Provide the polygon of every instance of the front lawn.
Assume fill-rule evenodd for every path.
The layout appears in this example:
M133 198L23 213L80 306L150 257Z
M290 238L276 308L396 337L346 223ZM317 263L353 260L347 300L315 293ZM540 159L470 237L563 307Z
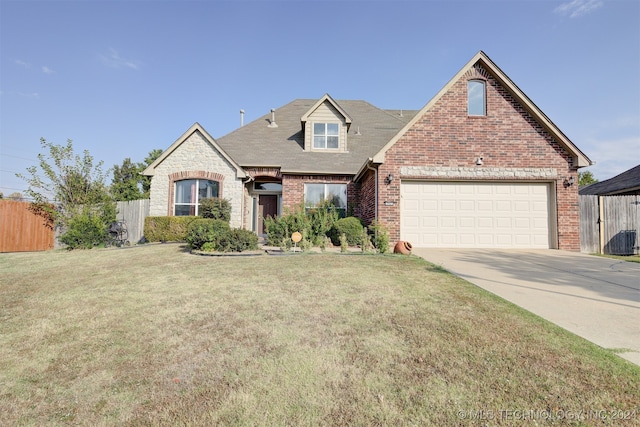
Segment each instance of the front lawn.
M0 425L366 425L491 425L536 424L615 425L640 423L640 368L607 351L554 326L414 256L327 253L266 256L207 257L189 254L181 244L159 244L128 248L65 252L0 254Z

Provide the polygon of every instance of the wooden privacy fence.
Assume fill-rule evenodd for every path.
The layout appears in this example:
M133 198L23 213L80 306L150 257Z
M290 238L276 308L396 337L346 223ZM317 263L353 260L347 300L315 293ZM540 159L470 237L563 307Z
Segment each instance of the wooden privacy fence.
M120 221L124 220L128 231L128 235L127 239L133 244L139 243L143 236L144 226L144 220L149 213L150 201L149 199L141 199L143 200L125 201L117 202L117 220Z
M630 255L639 253L640 240L640 196L633 195L625 196L607 196L585 195L579 197L581 251L589 253L601 253L615 255Z
M52 226L46 223L44 218L35 214L29 210L30 203L26 202L10 200L0 200L0 252L13 252L42 251L53 249L54 245L54 231Z

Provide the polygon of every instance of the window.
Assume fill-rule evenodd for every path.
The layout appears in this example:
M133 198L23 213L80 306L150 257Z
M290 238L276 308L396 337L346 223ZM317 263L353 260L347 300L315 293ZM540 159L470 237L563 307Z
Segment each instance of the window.
M309 209L317 206L325 201L329 201L337 209L341 211L341 216L344 217L346 213L347 203L347 184L305 184L305 208Z
M281 193L282 191L282 184L279 182L254 182L254 191L258 192L260 191L273 192L277 192Z
M313 128L313 148L318 149L339 149L339 124L335 123L314 123Z
M219 191L219 183L215 181L196 179L175 181L175 193L174 216L194 216L198 215L198 206L201 199L212 197L218 197Z
M486 99L485 82L480 80L470 80L468 83L468 115L473 116L486 116Z

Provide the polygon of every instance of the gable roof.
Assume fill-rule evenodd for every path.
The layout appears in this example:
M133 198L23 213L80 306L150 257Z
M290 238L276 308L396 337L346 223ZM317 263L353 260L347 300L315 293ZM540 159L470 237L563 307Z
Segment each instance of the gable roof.
M614 177L607 180L591 184L579 190L579 195L611 195L634 192L640 194L640 164Z
M562 145L573 158L573 164L577 167L585 167L593 164L591 160L570 141L560 130L511 80L483 51L479 51L413 118L409 123L378 152L373 157L373 163L383 163L385 154L425 113L429 111L448 90L468 71L476 64L480 63L514 98L519 103Z
M276 127L268 127L272 115L268 113L222 137L217 140L218 145L242 167L279 167L282 174L336 174L355 175L363 164L376 152L386 144L413 116L417 111L404 111L400 114L380 109L365 101L355 100L342 100L336 101L326 95L319 99L297 99L275 110ZM324 101L331 102L352 124L347 133L347 141L348 153L309 152L304 150L304 133L301 122Z
M308 120L309 116L313 114L317 110L319 106L326 102L330 103L343 117L347 126L348 130L353 120L349 116L342 108L338 103L331 98L329 94L326 94L321 98L302 116L301 120L303 128Z
M151 176L155 175L155 168L159 165L195 132L200 132L208 143L214 147L236 170L236 175L238 178L242 178L246 177L246 174L242 168L218 145L216 141L200 124L196 122L167 149L151 164L142 172L142 175Z

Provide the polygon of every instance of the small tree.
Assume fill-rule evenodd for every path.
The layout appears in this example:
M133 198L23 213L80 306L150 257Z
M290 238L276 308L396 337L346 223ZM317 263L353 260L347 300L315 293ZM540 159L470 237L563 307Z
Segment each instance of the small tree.
M597 180L593 175L591 171L585 171L583 172L579 171L578 174L578 183L579 187L583 187L598 182L598 178Z
M133 163L129 157L124 159L122 165L114 165L113 170L113 177L110 189L111 194L115 200L124 201L135 200L149 198L150 186L151 181L150 177L144 176L141 173L162 154L162 150L158 149L154 149L148 154L143 163Z
M27 168L28 175L15 174L20 178L26 181L29 186L25 193L32 199L33 211L46 218L54 220L56 225L67 228L66 232L76 232L75 225L86 230L88 223L95 223L96 216L104 229L101 230L105 238L107 225L114 220L116 215L115 204L110 197L104 184L105 174L102 170L103 161L94 165L94 159L86 149L81 156L74 153L72 141L67 139L67 145L57 145L41 138L43 153L38 154L39 165ZM86 237L95 244L95 236L93 231L91 236ZM80 216L84 217L85 221L78 220L72 221ZM80 242L77 247L87 246Z
M154 149L149 152L148 156L144 160L144 166L140 172L144 171L145 168L149 166L163 153L163 149ZM142 188L142 194L143 198L149 198L150 192L151 181L151 177L140 175L140 180Z
M113 172L113 178L110 190L112 197L118 201L126 201L142 199L142 193L140 183L140 165L132 163L130 158L125 158L121 166L114 165Z

